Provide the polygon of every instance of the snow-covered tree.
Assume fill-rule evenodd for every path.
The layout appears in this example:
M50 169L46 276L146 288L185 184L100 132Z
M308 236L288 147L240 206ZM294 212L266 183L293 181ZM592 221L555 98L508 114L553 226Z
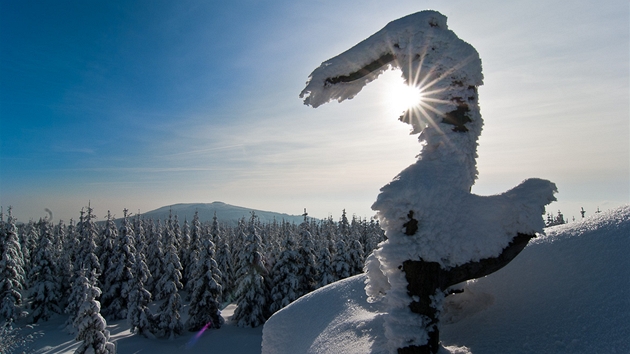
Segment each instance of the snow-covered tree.
M162 234L162 242L166 245L166 238L172 238L172 243L176 250L179 258L181 231L177 214L173 215L172 210L169 210L169 217L167 221Z
M298 297L316 289L317 283L317 262L314 244L310 231L310 225L307 219L307 214L305 208L304 216L304 220L299 227L299 246L298 250L300 257L299 266L300 288Z
M160 337L165 337L172 339L179 335L183 332L183 324L181 320L181 298L177 290L177 285L173 282L164 283L164 292L168 293L168 295L163 303L160 307L160 311L157 316L156 335Z
M232 262L232 257L230 245L227 241L225 237L224 237L219 240L218 248L215 259L216 259L217 265L221 273L221 279L220 283L222 286L222 293L221 302L231 301L233 295L234 283L233 276L234 272Z
M241 254L244 250L247 243L248 235L248 228L246 219L243 216L238 222L236 227L232 229L231 233L232 233L231 237L232 263L235 267L235 278L239 277L236 273L239 271L240 261L242 258Z
M100 241L96 243L100 245L99 256L100 266L102 270L100 281L101 287L106 293L111 286L111 279L113 271L119 266L112 261L117 255L119 249L117 244L118 240L118 231L110 212L108 209L105 225L99 237ZM101 296L102 313L108 312L106 310L110 301L108 300L106 296Z
M54 246L51 241L52 235L52 226L48 221L44 220L40 222L40 240L32 259L32 266L29 276L31 286L29 296L32 320L34 324L40 319L47 320L51 317L53 313L61 313L60 307L62 295L58 276L57 275L57 258L55 252Z
M340 236L344 241L349 239L350 237L351 231L350 224L347 217L346 211L347 210L343 209L341 218L338 224L338 232Z
M185 289L189 280L188 274L189 274L188 270L191 266L189 253L191 248L190 239L191 241L190 229L190 225L185 217L181 232L180 240L179 255L180 261L182 265L182 283Z
M239 327L256 327L265 322L266 318L267 298L265 283L265 277L267 273L262 252L262 241L257 231L255 214L252 212L248 228L249 230L243 250L239 253L237 289L237 307L232 317Z
M82 209L80 218L76 228L76 234L80 240L75 254L74 275L72 282L72 286L64 312L68 314L67 328L70 328L78 312L80 306L85 299L85 287L81 282L81 277L85 278L86 275L94 277L94 284L98 283L98 274L100 274L100 263L98 258L95 253L97 247L95 241L98 235L97 229L92 219L94 218L91 207L87 207L87 214Z
M219 224L216 212L216 210L213 215L212 222L210 228L210 235L212 242L216 245L220 242L221 234L222 233Z
M127 318L127 312L129 296L132 284L134 281L132 271L134 264L136 251L135 246L135 235L130 221L127 214L128 210L124 209L124 215L120 229L116 234L116 238L114 246L114 253L109 259L109 263L105 277L105 283L108 286L103 293L101 298L103 306L103 314L108 318L114 320Z
M146 337L153 337L154 323L156 321L148 306L151 300L151 293L145 289L144 284L148 279L150 274L142 253L136 252L132 270L133 276L130 289L128 305L127 317L131 333L142 335Z
M77 231L80 239L79 244L79 248L76 252L75 269L85 269L88 274L94 273L100 276L102 270L97 253L98 228L94 221L95 217L92 208L88 205L86 213L82 210L79 224L77 226Z
M24 263L14 218L9 207L7 221L5 225L3 220L0 220L0 319L5 319L10 321L14 321L21 317L23 317L24 313L21 308L23 303L22 292L25 281Z
M57 266L57 275L60 281L61 297L60 307L63 309L67 304L67 297L66 295L70 293L71 283L73 276L73 251L68 247L74 244L70 240L74 238L73 234L68 232L68 228L61 219L58 224L53 228L54 239L57 244L54 245L56 253L55 257L59 260Z
M208 237L204 241L195 270L195 274L191 279L194 283L189 310L189 318L186 324L186 328L191 331L197 331L209 323L212 328L220 328L223 322L219 309L222 292L221 279L221 273L214 258L215 252L215 245Z
M333 269L332 264L332 258L328 247L324 246L319 249L318 254L317 261L318 267L317 276L317 288L322 287L332 283L336 280Z
M161 275L157 282L155 294L154 295L156 300L161 300L166 298L172 293L172 289L165 287L166 283L173 282L176 286L177 291L183 287L181 280L182 276L181 274L182 268L177 249L175 245L176 241L174 232L165 226L163 236L164 234L163 241L164 253L162 263Z
M477 176L476 149L483 124L478 103L478 88L483 82L480 57L474 47L459 38L448 28L445 16L435 11L422 11L391 22L381 30L338 56L327 60L309 76L309 81L301 94L306 104L316 107L332 100L342 101L354 97L368 83L374 80L389 67L400 69L405 83L419 88L430 89L421 107L407 110L399 119L412 125L412 133L419 133L422 150L416 162L399 173L394 180L382 188L377 200L372 206L385 229L388 238L370 258L381 264L377 267L369 267L368 280L387 278L391 288L386 290L385 300L388 315L384 318L388 352L411 353L436 353L440 350L438 316L446 289L460 282L490 274L508 263L544 225L539 212L554 199L555 185L545 180L531 179L503 194L486 197L470 194Z
M141 215L137 215L133 222L133 226L135 237L136 251L146 256L146 236L145 221L139 217Z
M296 245L292 235L288 233L282 245L282 250L275 263L271 274L273 287L271 288L270 295L271 299L270 312L274 313L295 300L301 295L303 289L301 285L300 269L301 257L299 253L296 249Z
M199 256L200 250L202 246L202 230L201 223L199 219L198 213L199 212L195 211L190 229L190 237L188 251L186 254L188 267L184 271L187 279L192 279ZM192 293L192 289L194 285L194 280L193 282L189 282L185 285L185 289L190 293Z
M547 220L545 226L546 227L561 225L566 223L564 216L560 210L558 210L558 213L556 217L555 217L550 213L547 214Z
M161 240L162 227L159 218L156 224L149 222L147 230L147 247L146 254L147 264L151 273L146 285L148 290L154 295L158 289L157 284L162 274L164 254L164 247Z
M156 331L158 336L171 339L180 334L183 330L183 325L180 314L181 310L181 299L178 291L182 288L181 277L181 271L182 269L175 244L175 234L167 229L165 232L164 245L165 252L164 255L164 266L162 275L157 284L157 292L156 299L165 299L160 308L159 318Z
M23 235L23 239L21 243L21 248L24 259L24 268L25 274L29 274L30 269L31 265L31 254L35 249L38 243L39 239L39 228L33 220L29 220L29 221L24 229Z
M77 315L73 323L77 332L76 341L81 342L75 353L78 354L88 353L101 354L116 354L116 348L114 344L109 341L110 336L105 319L100 315L100 303L96 299L101 295L101 291L95 284L97 274L93 270L90 279L84 276L77 278L77 281L84 290L84 300L79 307Z
M333 257L332 264L333 272L335 281L346 278L351 276L351 266L348 254L346 243L340 238L335 245L335 249L336 251Z
M377 248L379 243L385 240L384 232L380 227L379 222L373 218L369 222L366 227L367 228L366 233L366 241L364 245L364 254L366 257L371 254L373 250Z
M354 275L359 274L363 272L364 262L364 253L362 244L358 240L354 240L350 241L350 245L347 252L348 258L348 262L350 266L350 275Z

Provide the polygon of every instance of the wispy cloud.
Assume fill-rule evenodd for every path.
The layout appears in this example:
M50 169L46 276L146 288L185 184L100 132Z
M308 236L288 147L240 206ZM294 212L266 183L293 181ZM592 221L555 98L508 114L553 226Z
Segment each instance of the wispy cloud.
M231 145L214 147L196 150L174 153L161 155L161 157L181 157L189 155L198 155L211 152L227 150L241 148L245 146L242 144L237 144L235 145Z

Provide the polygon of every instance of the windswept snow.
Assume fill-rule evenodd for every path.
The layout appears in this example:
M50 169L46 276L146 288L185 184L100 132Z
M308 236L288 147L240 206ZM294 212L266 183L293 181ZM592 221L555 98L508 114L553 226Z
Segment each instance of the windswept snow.
M630 244L630 205L596 215L581 221L546 229L546 235L533 240L517 258L501 270L486 277L465 283L465 293L448 297L445 302L445 312L442 317L441 340L450 353L626 353L630 352ZM263 354L297 353L386 353L382 309L378 303L369 303L364 290L365 275L359 275L330 285L301 298L269 319L263 330Z

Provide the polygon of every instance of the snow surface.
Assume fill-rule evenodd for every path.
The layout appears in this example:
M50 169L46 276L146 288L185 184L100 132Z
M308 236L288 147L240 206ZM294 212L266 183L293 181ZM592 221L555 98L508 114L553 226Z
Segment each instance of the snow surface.
M107 328L110 332L110 342L115 342L118 354L137 353L158 354L187 353L193 354L202 353L218 353L257 354L261 352L261 344L262 326L255 328L240 328L230 321L235 305L231 304L221 312L227 322L219 329L209 329L201 334L185 331L183 335L172 340L164 339L150 339L137 335L131 334L126 320L114 321L108 321ZM74 336L63 331L64 323L67 317L60 315L35 327L33 331L41 333L29 347L35 353L60 354L72 354L80 344L74 340ZM184 306L182 310L182 319L186 321L188 308Z
M546 235L534 239L516 259L499 271L483 278L467 282L464 293L446 297L442 319L441 338L445 353L630 353L630 235L630 206L626 206L579 221L546 229ZM369 301L364 290L366 275L359 275L332 284L305 296L277 313L268 320L263 331L263 354L301 353L387 353L382 303Z

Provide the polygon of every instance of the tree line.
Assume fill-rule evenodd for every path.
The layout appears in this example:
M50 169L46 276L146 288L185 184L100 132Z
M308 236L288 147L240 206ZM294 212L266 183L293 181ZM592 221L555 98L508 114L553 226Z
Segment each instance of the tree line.
M303 222L298 225L280 220L262 224L253 212L234 226L219 222L216 213L212 221L201 222L196 212L192 220L180 222L172 212L166 220L145 219L141 215L131 216L126 209L119 227L109 211L104 222L97 223L92 207L82 209L78 221L52 223L48 218L19 225L9 209L6 217L0 212L0 318L9 322L26 317L32 322L45 321L55 314L68 315L67 327L82 344L76 352L84 352L91 348L98 353L112 353L114 349L106 329L106 320L127 320L132 333L149 337L174 338L185 330L196 331L206 327L220 328L224 321L219 311L229 303L237 303L232 319L241 327L255 327L265 322L272 314L306 293L336 281L362 272L365 258L385 237L377 221L353 217L349 220L344 209L338 222L331 217L323 220L308 218L305 211ZM183 322L181 316L184 303L188 303L188 318Z

